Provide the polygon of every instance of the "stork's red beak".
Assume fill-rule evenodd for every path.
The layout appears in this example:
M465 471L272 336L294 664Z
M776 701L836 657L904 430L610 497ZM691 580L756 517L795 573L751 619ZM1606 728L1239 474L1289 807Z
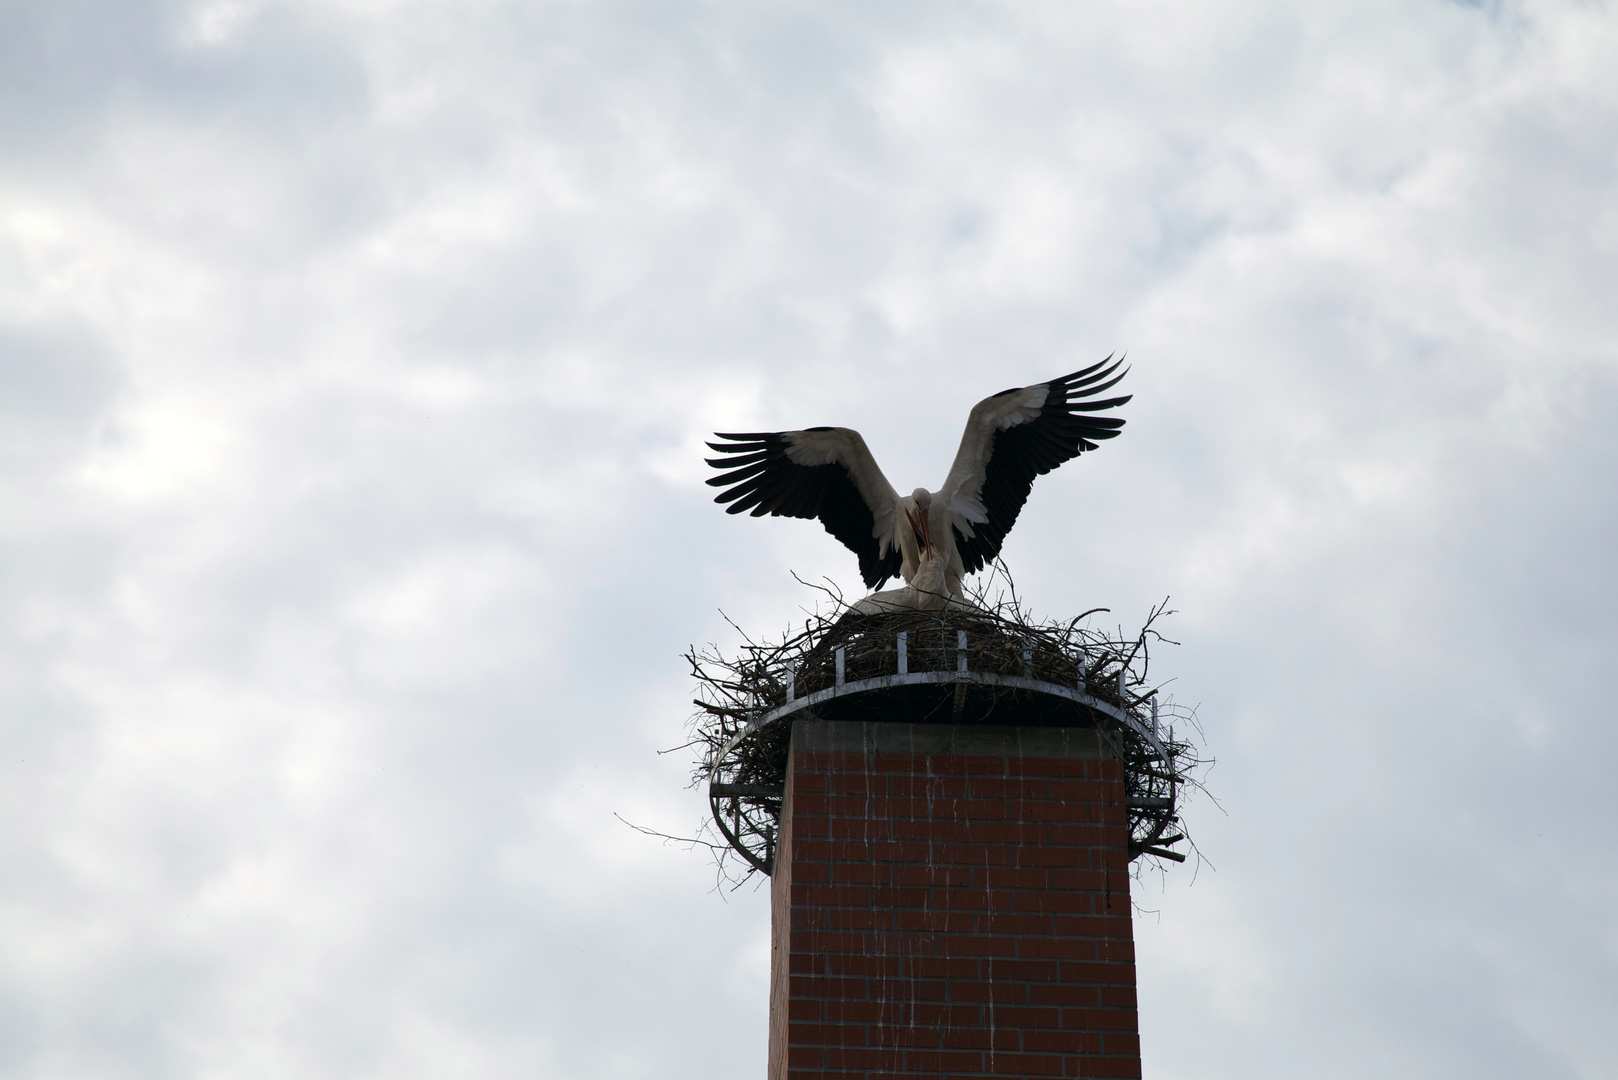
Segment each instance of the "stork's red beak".
M919 523L907 507L905 513L923 554L928 553L931 547L930 536L930 527L928 517L924 514Z

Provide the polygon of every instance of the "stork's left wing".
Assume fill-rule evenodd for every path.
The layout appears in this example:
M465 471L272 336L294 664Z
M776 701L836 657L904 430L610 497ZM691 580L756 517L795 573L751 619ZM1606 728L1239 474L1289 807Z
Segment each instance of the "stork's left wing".
M972 410L955 461L940 493L951 511L957 545L966 572L977 571L999 554L1004 538L1014 524L1030 492L1032 480L1085 451L1097 449L1097 441L1115 437L1126 422L1120 418L1092 414L1125 404L1131 396L1092 400L1124 378L1117 370L1123 361L1110 358L1051 382L1004 391L979 403Z
M711 486L729 486L714 501L729 504L727 512L734 514L750 510L752 516L772 515L819 519L828 531L857 555L864 583L874 590L901 570L902 558L893 529L899 497L881 471L859 433L847 428L819 427L796 431L766 433L716 434L727 442L707 444L722 455L739 455L707 460L710 466L730 470L707 481Z

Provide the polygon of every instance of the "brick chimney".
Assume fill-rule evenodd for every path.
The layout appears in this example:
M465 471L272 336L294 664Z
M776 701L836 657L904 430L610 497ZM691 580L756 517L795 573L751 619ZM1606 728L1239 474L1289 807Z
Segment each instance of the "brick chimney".
M1128 832L1122 768L1096 729L800 720L794 724L772 885L772 975L768 1080L890 1080L897 1077L1141 1077L1128 865Z

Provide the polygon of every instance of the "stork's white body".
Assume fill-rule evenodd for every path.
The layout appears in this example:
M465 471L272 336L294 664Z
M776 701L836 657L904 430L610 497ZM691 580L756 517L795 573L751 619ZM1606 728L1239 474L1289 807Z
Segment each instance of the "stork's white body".
M901 576L909 584L954 596L961 595L961 580L965 574L964 564L959 551L954 543L936 544L927 552L926 567L932 580L918 584L918 575L924 568L922 539L910 522L925 523L925 535L932 537L949 537L954 524L946 502L925 489L918 488L911 495L898 498L893 527L902 557Z

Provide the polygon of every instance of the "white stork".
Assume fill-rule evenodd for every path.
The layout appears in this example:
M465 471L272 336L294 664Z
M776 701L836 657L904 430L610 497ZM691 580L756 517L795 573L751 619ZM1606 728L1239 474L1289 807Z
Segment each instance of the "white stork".
M918 588L917 575L926 562L925 585L936 589L936 561L942 562L943 582L950 596L960 596L960 579L994 559L1023 507L1035 477L1119 434L1124 419L1092 414L1124 405L1131 396L1093 400L1125 377L1111 358L1050 382L1007 390L981 401L971 411L955 460L940 491L918 488L901 497L885 478L860 435L851 429L830 427L771 433L716 433L724 442L707 444L723 456L707 462L725 471L707 482L726 489L715 499L730 512L820 519L827 531L856 553L865 586L875 590L896 573Z

